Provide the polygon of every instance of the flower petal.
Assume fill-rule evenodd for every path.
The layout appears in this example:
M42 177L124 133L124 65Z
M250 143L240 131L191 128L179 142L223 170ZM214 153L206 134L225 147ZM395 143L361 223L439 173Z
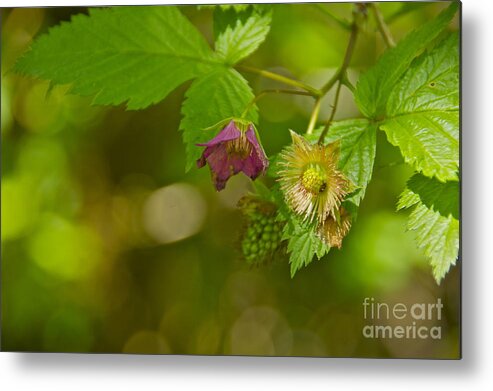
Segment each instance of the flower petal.
M195 144L198 146L202 146L211 147L220 143L236 139L241 136L241 131L237 127L233 120L225 127L212 139L206 143Z
M261 166L264 172L268 167L269 163L265 152L260 144L257 139L255 130L252 125L249 125L248 129L246 132L246 136L248 140L253 146L254 151L256 155L254 159L256 162L256 167Z
M231 161L230 161L226 147L223 143L209 148L210 152L207 158L205 158L210 167L212 178L216 188L218 191L224 189L225 185L227 181L230 177L238 172L234 168Z

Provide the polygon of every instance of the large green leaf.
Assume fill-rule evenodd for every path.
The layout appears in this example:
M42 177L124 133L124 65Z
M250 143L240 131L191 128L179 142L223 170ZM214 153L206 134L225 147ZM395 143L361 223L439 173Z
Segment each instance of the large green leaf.
M253 53L265 39L270 29L271 17L271 12L258 12L254 7L249 7L249 9L240 13L234 12L234 10L223 10L219 8L215 11L215 21L216 25L215 29L218 33L215 45L216 50L220 57L226 64L233 65ZM218 14L223 16L216 16Z
M458 114L449 112L422 112L393 118L384 122L380 127L385 131L390 142L399 147L406 162L413 165L415 169L429 176L435 176L442 180L452 180L457 178L458 160L458 137L459 127Z
M419 201L424 204L427 208L439 212L442 216L447 217L451 216L459 220L459 201L460 189L458 181L441 182L434 178L429 178L420 174L416 174L407 181L407 187L415 198L411 199L401 199L400 206L405 207L411 206Z
M182 106L182 120L179 127L183 132L183 137L186 147L186 169L189 170L200 156L203 148L198 147L194 144L209 141L216 134L218 129L206 129L229 117L236 117L240 116L248 104L254 97L253 93L246 80L235 69L221 68L194 81L186 94L186 99ZM257 110L255 106L247 115L247 119L256 122L258 118Z
M359 78L355 95L356 101L361 112L366 116L370 118L377 118L384 115L387 100L392 90L395 85L406 71L414 58L434 40L447 26L456 12L459 6L459 2L452 2L448 8L435 18L409 34L397 44L397 46L386 51L379 59L376 65L369 70Z
M144 7L117 7L105 9L89 9L89 16L81 14L74 16L70 22L63 22L35 41L30 50L16 63L15 70L20 73L50 80L57 84L72 84L71 92L82 95L95 95L93 104L120 104L126 101L128 109L142 109L163 99L175 88L186 81L211 71L219 66L219 62L201 35L175 6L146 6Z
M439 283L446 274L451 266L456 264L459 247L459 183L455 181L442 183L433 178L428 178L420 174L415 174L408 182L407 189L402 193L398 205L398 209L415 207L409 216L408 229L415 231L418 247L422 248L426 256L429 257L435 279Z
M326 143L340 140L341 144L339 167L346 175L360 190L353 195L346 199L358 205L364 196L366 188L371 178L372 174L376 150L376 132L377 126L366 119L348 119L350 120L337 121L332 124L324 141ZM315 130L314 135L317 140L322 128Z
M414 166L416 170L428 176L435 176L443 181L456 179L459 160L459 77L458 38L457 34L452 34L431 52L425 53L415 61L399 83L394 88L390 96L387 106L387 118L381 125L391 143L399 147L406 161Z

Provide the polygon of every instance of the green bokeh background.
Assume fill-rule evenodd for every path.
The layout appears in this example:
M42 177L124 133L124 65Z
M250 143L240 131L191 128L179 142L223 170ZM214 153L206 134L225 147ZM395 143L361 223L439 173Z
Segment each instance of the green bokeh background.
M187 86L180 87L160 103L142 111L125 111L124 107L93 107L88 99L66 94L68 87L56 87L48 92L49 83L20 77L7 71L37 35L86 8L2 9L1 155L2 171L1 235L2 351L105 352L195 354L229 354L380 357L423 357L456 358L459 354L460 267L453 267L440 286L436 286L427 262L415 246L412 233L405 230L406 212L395 212L396 201L413 171L403 163L397 150L379 133L374 174L358 216L341 250L334 249L322 260L314 262L291 279L286 258L263 268L250 268L241 261L237 245L243 221L234 204L251 186L243 176L234 177L223 192L216 194L206 168L185 173L184 147L178 129L181 102ZM276 5L270 37L246 63L322 85L341 62L349 33L313 5ZM369 340L362 337L364 297L390 303L434 302L439 296L444 304L441 340ZM259 101L261 135L267 154L277 153L289 140L288 129L305 130L312 103L306 97L268 96ZM356 81L359 72L371 66L385 47L370 18L356 48L349 75ZM416 3L413 11L395 19L390 26L396 40L436 15L446 4ZM183 11L211 42L212 38L211 10L183 7ZM342 93L337 119L360 116L349 93ZM321 6L342 18L351 18L351 4L327 4ZM255 91L280 85L256 76L246 75ZM384 15L394 14L403 3L381 4ZM331 95L323 102L322 119L329 115Z

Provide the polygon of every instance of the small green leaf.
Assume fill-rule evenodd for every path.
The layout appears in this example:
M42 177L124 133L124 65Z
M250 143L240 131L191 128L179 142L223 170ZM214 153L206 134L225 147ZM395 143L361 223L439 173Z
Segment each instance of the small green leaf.
M229 27L233 29L239 19L243 24L255 13L260 15L270 13L272 12L272 4L226 4L222 5L213 5L209 7L214 9L213 16L214 38L215 40Z
M290 255L289 260L292 279L298 270L312 262L315 255L319 260L330 251L330 247L320 240L315 233L315 229L313 226L301 224L295 216L290 216L288 223L284 226L282 240L288 240L287 250Z
M249 102L253 99L254 95L246 80L234 69L223 68L197 79L193 82L186 94L186 99L182 106L182 120L179 127L183 132L183 137L186 148L186 170L189 170L200 156L203 148L195 146L196 144L206 142L213 138L219 129L206 129L226 118L240 116ZM257 109L253 108L249 113L246 119L256 122L258 118Z
M364 119L351 119L333 123L324 141L325 143L341 140L341 145L339 167L354 184L361 189L346 199L358 205L364 197L366 188L371 178L372 174L376 150L376 132L377 126ZM322 129L315 129L313 139L318 139Z
M459 222L458 218L459 204L459 183L455 181L442 183L433 178L428 178L416 173L409 181L406 189L402 194L399 201L398 209L414 207L409 217L408 229L416 232L416 240L419 248L422 248L425 254L430 260L435 280L440 283L452 265L455 265L458 256L459 244Z
M115 7L103 9L89 9L89 16L81 14L74 16L70 22L63 22L35 41L31 49L16 63L14 70L20 73L49 80L56 84L72 84L71 92L84 96L95 95L93 104L116 105L126 102L129 109L141 109L161 101L174 89L184 82L209 72L220 66L212 51L200 33L175 6L144 6L142 7Z
M435 18L409 34L397 44L397 46L386 51L379 59L376 65L369 70L359 78L355 95L356 101L361 112L366 116L370 118L375 118L384 115L387 101L392 90L395 85L406 71L414 58L434 40L449 24L456 12L459 6L459 2L452 2L449 7Z
M399 147L406 162L414 166L416 170L428 176L435 176L442 181L457 179L457 173L459 161L459 80L458 35L454 33L444 40L434 49L430 53L425 53L415 61L399 83L394 87L387 105L387 118L381 125L391 143Z
M246 13L242 13L235 18L233 23L226 24L219 28L223 29L218 35L215 44L216 51L224 62L229 65L233 65L253 53L265 39L270 29L271 19L271 12L261 13L255 11L252 6L252 12ZM216 12L224 13L226 12L220 10ZM244 15L248 15L246 18Z
M458 254L459 244L459 221L455 219L451 216L445 217L436 212L429 209L424 204L418 204L409 217L408 229L416 231L417 246L423 248L425 255L430 258L430 261L435 279L439 284L452 265L455 265Z

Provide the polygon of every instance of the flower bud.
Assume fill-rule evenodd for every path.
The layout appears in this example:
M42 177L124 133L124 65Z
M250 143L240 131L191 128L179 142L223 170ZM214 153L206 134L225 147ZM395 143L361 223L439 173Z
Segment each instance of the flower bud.
M258 135L252 123L245 123L240 120L231 120L219 133L219 134L207 143L196 145L206 147L201 157L197 162L199 168L204 167L207 163L210 168L213 181L215 186L218 191L224 189L227 180L232 176L242 172L254 181L259 175L264 174L268 166L268 160L262 147L258 140Z

